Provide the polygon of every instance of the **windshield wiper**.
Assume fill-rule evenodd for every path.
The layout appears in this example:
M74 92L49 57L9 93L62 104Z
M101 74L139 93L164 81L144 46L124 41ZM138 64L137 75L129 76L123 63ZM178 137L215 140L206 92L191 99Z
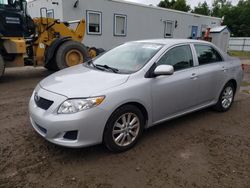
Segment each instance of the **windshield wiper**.
M119 69L114 68L107 65L103 65L95 64L96 67L99 67L110 70L115 73L118 73L119 71Z
M87 60L86 62L83 62L89 65L92 65L94 68L104 71L104 69L97 66L95 65L97 64L94 64L92 59Z
M118 73L120 71L118 69L111 67L107 65L104 65L94 64L92 59L87 60L86 62L84 62L84 64L87 63L85 64L92 65L94 68L104 71L105 69L108 70L106 69L110 70L115 73Z

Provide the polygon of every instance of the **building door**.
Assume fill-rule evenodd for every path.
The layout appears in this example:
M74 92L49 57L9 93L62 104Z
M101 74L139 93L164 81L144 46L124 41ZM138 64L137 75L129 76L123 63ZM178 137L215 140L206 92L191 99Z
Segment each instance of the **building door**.
M197 37L198 31L198 26L192 26L191 34L191 38L194 39L198 38Z

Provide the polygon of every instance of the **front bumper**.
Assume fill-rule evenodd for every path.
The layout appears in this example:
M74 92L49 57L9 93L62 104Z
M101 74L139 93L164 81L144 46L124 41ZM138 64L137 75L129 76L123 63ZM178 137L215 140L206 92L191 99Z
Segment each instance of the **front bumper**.
M33 94L30 100L29 104L30 120L33 127L39 134L47 140L55 144L67 147L71 147L75 148L80 147L84 147L101 143L105 126L110 114L105 110L97 107L73 114L57 114L58 107L67 99L67 97L45 90L38 86ZM34 99L34 94L35 92L41 97L50 100L54 102L48 110L44 110L38 107ZM71 131L77 131L77 137L73 140L64 138L65 134Z

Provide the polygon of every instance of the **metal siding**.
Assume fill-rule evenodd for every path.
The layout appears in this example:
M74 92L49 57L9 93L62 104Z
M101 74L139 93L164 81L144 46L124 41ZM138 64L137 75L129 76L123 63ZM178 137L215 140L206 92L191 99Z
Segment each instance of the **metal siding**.
M191 36L191 31L192 25L198 26L198 37L200 36L201 30L201 25L207 25L211 27L219 26L221 21L217 18L204 17L190 14L186 14L148 7L124 3L115 2L107 0L80 0L78 8L73 8L74 1L63 0L63 3L61 12L63 12L63 20L70 20L81 19L83 16L86 20L86 10L98 11L102 12L102 33L100 36L96 35L86 35L83 41L85 45L99 47L103 48L107 50L113 47L123 43L127 41L144 39L155 38L164 38L164 21L169 20L173 21L177 20L178 24L178 28L174 28L173 35L174 38L187 38ZM127 15L127 36L114 36L113 30L114 24L114 14L122 14Z
M241 37L232 37L231 39L230 37L229 44L229 50L242 51L250 51L250 37L243 38Z
M52 0L36 0L28 2L28 12L31 16L32 17L40 17L40 9L41 7L45 7L49 10L50 9L54 9L54 17L58 19L63 20L63 13L62 4L62 0L58 0L55 2L58 2L58 5L54 5L51 3L55 1Z

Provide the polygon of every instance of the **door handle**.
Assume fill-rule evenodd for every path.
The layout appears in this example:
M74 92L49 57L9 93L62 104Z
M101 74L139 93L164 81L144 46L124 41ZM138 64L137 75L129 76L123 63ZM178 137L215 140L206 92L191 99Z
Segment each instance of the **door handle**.
M223 72L227 72L228 68L227 68L223 66L222 69Z
M193 73L190 78L194 80L196 80L198 77L199 76L195 73Z

